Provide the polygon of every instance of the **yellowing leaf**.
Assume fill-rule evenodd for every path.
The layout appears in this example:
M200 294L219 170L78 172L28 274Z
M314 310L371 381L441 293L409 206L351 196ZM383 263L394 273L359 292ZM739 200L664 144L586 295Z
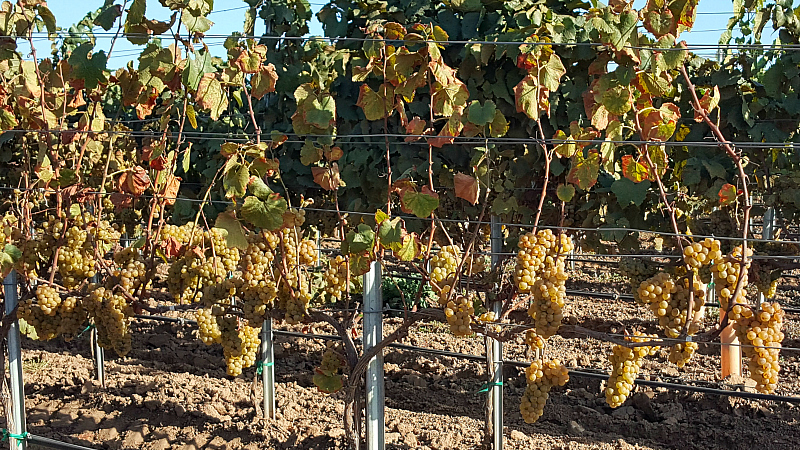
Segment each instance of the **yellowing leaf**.
M244 250L248 247L248 242L241 224L233 211L227 211L219 214L214 227L226 230L226 243L229 248L236 248Z
M336 190L340 186L344 186L343 182L340 178L338 164L334 162L330 167L313 167L311 169L314 182L321 186L324 190Z
M720 99L720 92L718 86L715 85L713 89L706 92L704 96L700 100L700 105L703 109L706 115L710 115L718 106ZM695 121L699 123L703 121L703 115L699 112L695 110Z
M737 192L736 187L728 183L722 186L718 194L719 200L721 205L727 205L732 203L736 201L737 195L742 192Z
M202 108L210 111L210 116L212 120L218 120L220 116L228 107L228 99L218 78L216 73L207 73L201 78L197 92L197 104Z

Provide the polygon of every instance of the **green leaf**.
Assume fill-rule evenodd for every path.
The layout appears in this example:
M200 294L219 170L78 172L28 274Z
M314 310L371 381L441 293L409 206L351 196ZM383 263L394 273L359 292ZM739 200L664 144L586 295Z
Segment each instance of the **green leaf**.
M615 181L611 186L611 190L615 194L620 205L624 207L633 204L637 206L641 205L645 199L651 183L646 180L639 183L635 183L627 178L622 178Z
M378 235L379 241L382 247L390 249L394 251L398 251L401 249L403 241L403 224L400 216L393 219L388 219L381 222L378 228Z
M258 178L253 178L248 187L251 193L261 200L266 200L275 193L266 185L262 179Z
M367 120L372 121L382 119L387 116L387 109L392 108L392 102L385 97L382 93L376 92L370 88L367 84L362 84L359 92L359 96L356 105L361 107Z
M288 208L286 201L277 194L271 194L267 199L261 200L255 196L249 196L245 198L244 203L241 210L243 218L253 225L262 229L273 231L282 227L283 223L283 214Z
M566 203L571 201L575 194L575 189L573 185L567 184L560 184L556 190L557 196L561 201Z
M401 199L404 209L421 218L429 217L439 205L439 199L438 194L429 191L420 193L409 190L403 194Z
M319 373L315 373L312 379L313 383L317 386L320 391L328 394L337 392L342 389L343 385L341 375L335 375L329 376Z
M617 86L612 86L602 94L602 104L612 115L622 115L628 112L633 106L634 99L630 89L628 86L616 85Z
M321 160L323 153L322 149L315 146L312 140L306 139L304 144L300 152L300 160L303 165L308 166Z
M375 234L372 228L365 224L359 224L356 230L352 230L347 233L345 239L342 243L342 252L352 254L360 254L371 250L375 241Z
M197 93L197 104L202 108L210 111L211 120L218 120L220 116L228 107L228 99L222 86L215 73L207 73L202 78L198 86Z
M106 72L107 58L105 51L100 51L92 54L93 44L86 42L76 48L69 56L68 61L73 68L72 76L77 79L83 79L85 87L90 90L94 89L101 83L106 83L108 80Z
M195 52L195 57L192 59L188 59L186 68L182 71L182 78L184 85L188 87L191 91L197 91L199 86L200 82L207 73L216 72L212 64L210 53L204 49L201 49Z
M181 20L190 33L204 33L209 30L214 23L208 19L198 11L187 8L182 11Z
M476 99L469 105L468 112L468 120L472 123L481 126L491 123L494 119L497 111L495 103L490 100L486 101L482 107Z
M141 23L144 19L144 17L146 10L146 0L134 0L128 10L128 14L126 20L126 25L133 25Z
M492 204L492 208L491 210L493 214L500 215L511 213L517 210L519 207L516 197L510 197L506 199L499 197L494 200Z
M223 186L226 191L226 198L237 198L242 197L246 194L246 190L250 179L249 169L246 165L236 163L231 169L226 171L223 178Z
M100 14L95 18L93 23L101 27L106 31L108 31L113 27L116 20L118 18L122 15L122 9L121 5L115 5L107 3L103 8Z
M43 4L39 4L41 5L37 5L37 11L39 16L43 21L48 32L51 35L57 31L56 19L52 12L48 7Z
M240 222L235 216L234 211L228 211L218 214L215 224L215 227L226 231L226 243L229 248L237 248L243 250L248 247L248 241Z
M6 244L4 247L4 253L10 257L13 263L17 261L22 258L22 253L15 245L11 244Z
M191 145L186 149L184 151L182 161L182 167L184 174L188 174L190 168L191 158Z
M723 179L727 179L727 172L725 168L719 162L708 160L703 160L702 163L713 179L715 177Z

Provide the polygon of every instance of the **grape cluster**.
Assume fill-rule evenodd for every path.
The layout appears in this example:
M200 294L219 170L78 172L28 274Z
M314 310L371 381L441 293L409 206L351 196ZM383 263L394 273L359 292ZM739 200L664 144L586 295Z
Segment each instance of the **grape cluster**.
M129 292L133 292L139 289L146 281L147 269L139 249L128 247L114 254L114 260L115 266L111 274L118 282L120 286Z
M257 327L250 326L245 321L230 315L216 318L220 331L220 343L223 347L223 351L227 366L227 373L231 376L236 376L240 375L243 369L251 366L255 363L257 351L260 344L260 336L259 338L260 325Z
M645 346L633 347L628 347L620 345L615 345L612 350L609 360L612 366L612 370L605 391L606 400L609 406L613 408L617 408L623 404L632 390L634 381L638 376L644 356L653 355L658 351L656 347ZM638 343L646 342L655 337L655 334L650 336L635 332L633 336L627 336L626 338L629 342Z
M244 316L250 324L254 326L261 323L266 317L267 308L272 307L277 296L277 287L274 274L276 270L273 266L279 244L279 237L274 233L263 231L263 232L247 234L248 246L243 252L240 262L240 273L236 278L241 278L242 284L238 291Z
M63 336L68 339L79 333L87 321L87 314L78 298L74 296L61 297L55 288L41 284L36 290L36 296L20 303L18 310L18 317L34 328L38 340L50 340L58 336Z
M619 263L620 274L629 280L631 291L636 301L645 304L638 294L638 289L642 282L658 273L658 268L648 259L632 257L621 257Z
M114 350L120 356L125 356L131 349L131 341L130 324L132 320L133 310L123 295L115 294L110 288L91 285L86 304L86 308L96 327L98 335L98 342L101 347Z
M522 417L526 423L534 423L541 417L550 391L553 386L563 386L568 382L569 377L567 368L557 360L552 360L547 362L535 361L526 369L526 376L527 386L520 403L520 410Z
M291 208L283 213L283 227L286 228L301 227L305 222L305 218L306 214L305 210L295 208Z
M685 277L674 280L671 275L665 272L661 272L641 283L637 292L642 302L650 308L659 321L659 325L663 328L668 337L675 338L680 335L690 315L689 308L689 279ZM699 326L694 319L694 315L701 310L705 302L705 289L701 282L695 278L692 288L694 292L694 300L689 332L691 334L698 332Z
M457 295L447 303L444 311L452 333L456 336L468 336L473 333L470 326L474 312L473 302L469 297L462 295Z
M341 343L329 341L326 345L326 349L323 353L321 362L316 371L326 376L336 376L345 365L345 359L343 355L343 347Z
M347 260L342 256L340 255L329 261L330 265L323 275L325 285L324 289L331 299L340 299L346 290L346 285L348 278L348 267Z
M784 335L782 331L783 321L785 313L777 302L773 303L765 302L755 311L745 305L737 304L732 308L731 315L734 329L740 341L749 345L743 346L744 354L749 358L748 363L751 378L757 382L756 389L763 393L773 394L777 386L779 369L779 355Z
M697 270L702 267L709 265L722 258L722 254L720 241L710 238L705 238L703 241L694 243L684 248L683 257L686 264L694 270Z
M670 347L669 361L675 364L681 369L688 362L699 347L697 343L693 342L681 342L683 343L678 343Z
M534 331L534 330L530 329L526 331L525 341L528 346L532 351L536 351L544 349L546 341L540 336Z
M773 298L777 291L778 282L781 275L781 270L772 270L765 260L761 260L752 264L749 273L757 292L763 294L765 298Z
M446 301L448 292L454 276L462 257L461 253L458 247L454 245L443 246L437 254L433 255L430 261L430 274L431 286L436 293L439 293L439 301L443 306Z
M515 281L520 292L531 292L533 297L528 313L533 320L536 333L544 338L548 338L556 333L563 317L562 309L566 301L566 294L565 283L568 278L565 267L566 254L573 250L574 246L571 238L563 234L557 236L553 234L551 230L547 229L534 234L528 233L520 237L515 272Z
M712 273L714 280L716 292L722 309L727 310L736 287L740 273L742 254L742 246L737 246L729 253L727 258L722 258L715 263ZM741 300L745 299L747 294L746 289L748 278L748 269L751 261L748 259L746 268L743 274L742 289L739 297L733 300L734 304L739 303L743 303ZM751 248L747 248L747 256L751 257L753 252Z

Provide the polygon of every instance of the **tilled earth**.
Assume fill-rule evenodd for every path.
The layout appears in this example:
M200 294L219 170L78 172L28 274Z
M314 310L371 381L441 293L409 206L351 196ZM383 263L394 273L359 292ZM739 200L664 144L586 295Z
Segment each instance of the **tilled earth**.
M105 389L95 383L88 339L39 343L27 339L23 341L29 431L38 435L95 448L180 449L251 449L262 448L347 449L342 424L342 394L322 395L312 383L313 368L319 363L325 342L308 338L276 336L277 420L263 420L260 415L261 389L253 367L237 378L226 377L220 346L207 347L196 339L193 326L137 320L134 324L134 347L125 359L107 357ZM519 368L505 366L505 449L794 449L800 447L800 408L795 404L638 387L625 405L613 411L605 405L601 381L574 376L564 388L554 388L543 416L534 425L524 424L517 408L526 384ZM479 449L483 438L485 394L477 393L486 381L485 365L475 361L390 349L385 353L387 449ZM654 333L648 310L626 301L570 297L565 321L600 331L615 333L637 328ZM727 389L749 389L744 379L720 380L718 345L701 346L699 353L681 371L668 363L666 349L646 361L641 375L644 379L696 384ZM551 339L545 356L582 370L607 371L609 344L592 339L567 339L557 336ZM415 327L403 344L481 355L485 351L483 338L454 338L441 323L424 323ZM571 281L570 289L616 292L628 291L623 281L608 271L586 269ZM779 394L800 397L800 352L784 349ZM800 315L787 315L785 347L800 348ZM521 361L528 360L522 338L505 345L505 359ZM279 329L327 334L333 331L325 326L307 328L279 326ZM386 319L385 334L398 325L399 319ZM792 279L782 287L784 294L794 292L796 285Z

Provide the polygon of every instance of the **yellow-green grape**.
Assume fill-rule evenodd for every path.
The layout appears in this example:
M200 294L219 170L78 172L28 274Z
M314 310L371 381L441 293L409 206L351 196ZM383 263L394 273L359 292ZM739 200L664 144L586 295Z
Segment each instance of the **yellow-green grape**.
M452 277L454 276L462 257L459 248L454 245L449 245L441 248L439 252L431 257L430 264L430 276L432 288L435 292L439 292L446 285L451 284Z
M742 347L745 355L749 358L748 365L750 376L756 383L756 389L761 392L771 394L776 390L780 368L779 356L784 336L782 329L785 313L777 302L773 303L763 302L756 311L744 305L736 304L732 309L730 317L734 321L733 327L741 343L747 344Z
M530 329L526 331L525 340L526 343L531 350L535 351L540 350L545 348L546 341L533 330Z
M173 262L168 272L167 288L178 303L184 304L199 302L202 298L204 289L207 285L221 282L229 272L233 272L237 268L240 258L239 249L227 246L224 231L220 229L202 230L189 224L182 227L175 227L169 228L167 234L162 230L162 237L179 239L186 239L183 254Z
M448 303L444 310L448 322L452 333L456 336L468 336L473 333L470 326L474 312L473 303L469 297L462 295L456 295Z
M638 289L642 282L658 273L657 267L648 259L633 257L621 257L619 263L619 269L622 276L628 279L631 288L631 292L634 296L635 300L643 304L641 299L639 298Z
M682 343L677 343L670 348L669 361L675 364L680 368L684 367L687 362L688 362L699 347L697 343L693 342L686 342Z
M737 246L729 253L727 258L720 258L715 264L712 273L715 285L715 289L722 309L727 310L729 303L737 285L741 266L742 252L742 246ZM735 303L744 303L747 293L744 287L746 287L748 282L748 270L750 263L749 258L743 274L742 288L740 296L732 301ZM750 257L753 253L752 249L747 247L747 256Z
M133 311L124 296L112 293L111 289L100 287L90 286L90 293L87 298L86 307L90 316L94 321L98 334L98 343L102 348L112 349L120 356L125 356L131 349L131 341L130 324L132 320Z
M36 297L28 299L20 303L18 310L18 317L26 321L29 326L33 327L39 340L46 341L55 338L58 334L60 322L57 316L61 302L61 298L56 289L52 287L44 285L39 285L36 290Z
M255 363L257 350L260 343L260 339L259 335L260 327L253 327L248 325L237 317L233 316L224 316L216 318L219 326L221 335L220 340L227 366L227 373L231 376L236 376L240 375L243 369L251 366Z
M523 395L520 406L520 411L522 416L526 423L534 423L542 416L549 392L553 386L563 386L569 381L568 369L556 359L545 363L541 361L534 361L526 370L526 375L527 387Z
M464 270L467 275L474 275L485 272L487 268L486 257L482 255L473 255L464 263Z
M778 270L773 271L764 259L752 265L750 272L753 276L753 283L758 293L763 294L765 298L773 298L777 292L777 286L782 271Z
M146 280L146 266L142 258L138 249L132 247L128 247L114 254L114 259L115 267L111 275L116 278L120 286L129 292L137 290Z
M690 315L689 310L689 279L685 277L675 280L667 273L661 272L641 283L637 293L642 303L648 306L659 321L659 325L663 328L668 337L675 338L680 335ZM696 277L693 284L694 295L689 334L695 334L699 329L699 324L695 320L695 314L701 310L705 302L705 287Z
M721 246L720 241L710 238L705 238L703 241L694 243L684 248L683 257L685 263L693 269L696 270L703 266L709 265L722 258Z
M276 249L279 245L279 237L274 233L264 231L247 235L248 247L244 250L240 260L239 266L243 283L239 291L244 317L252 326L258 326L266 317L266 310L272 307L277 295L277 286L274 277L275 270L273 266L275 259Z
M321 362L317 369L318 372L326 376L333 376L338 374L341 369L345 366L345 359L343 353L343 347L341 343L329 341L326 345L326 349L323 353Z
M221 332L215 316L212 313L212 308L201 308L196 313L196 319L199 328L198 337L201 341L207 345L210 345L214 343L220 343L221 337Z
M330 261L330 266L325 272L323 276L325 284L325 292L333 299L340 299L346 290L346 284L348 279L347 266L347 260L342 256L340 255Z
M301 210L296 208L291 208L283 213L283 227L286 228L301 227L305 222L305 217L306 213L305 210Z
M613 408L617 408L623 404L632 390L634 382L637 377L640 370L643 359L646 355L654 355L657 349L654 347L645 346L635 347L627 347L620 345L615 345L609 358L612 368L605 392L606 400L609 406ZM643 335L636 331L633 336L626 337L626 340L636 343L646 342L655 336Z
M538 272L543 266L547 251L546 246L539 244L539 238L536 234L530 233L521 236L518 244L519 250L517 254L515 272L515 282L519 291L525 293L531 292L534 283L537 278Z
M311 299L313 297L307 277L303 272L300 272L298 281L298 276L295 270L291 270L287 278L278 282L278 292L277 296L280 306L285 310L285 320L290 324L298 324L304 320L307 314L307 309Z

